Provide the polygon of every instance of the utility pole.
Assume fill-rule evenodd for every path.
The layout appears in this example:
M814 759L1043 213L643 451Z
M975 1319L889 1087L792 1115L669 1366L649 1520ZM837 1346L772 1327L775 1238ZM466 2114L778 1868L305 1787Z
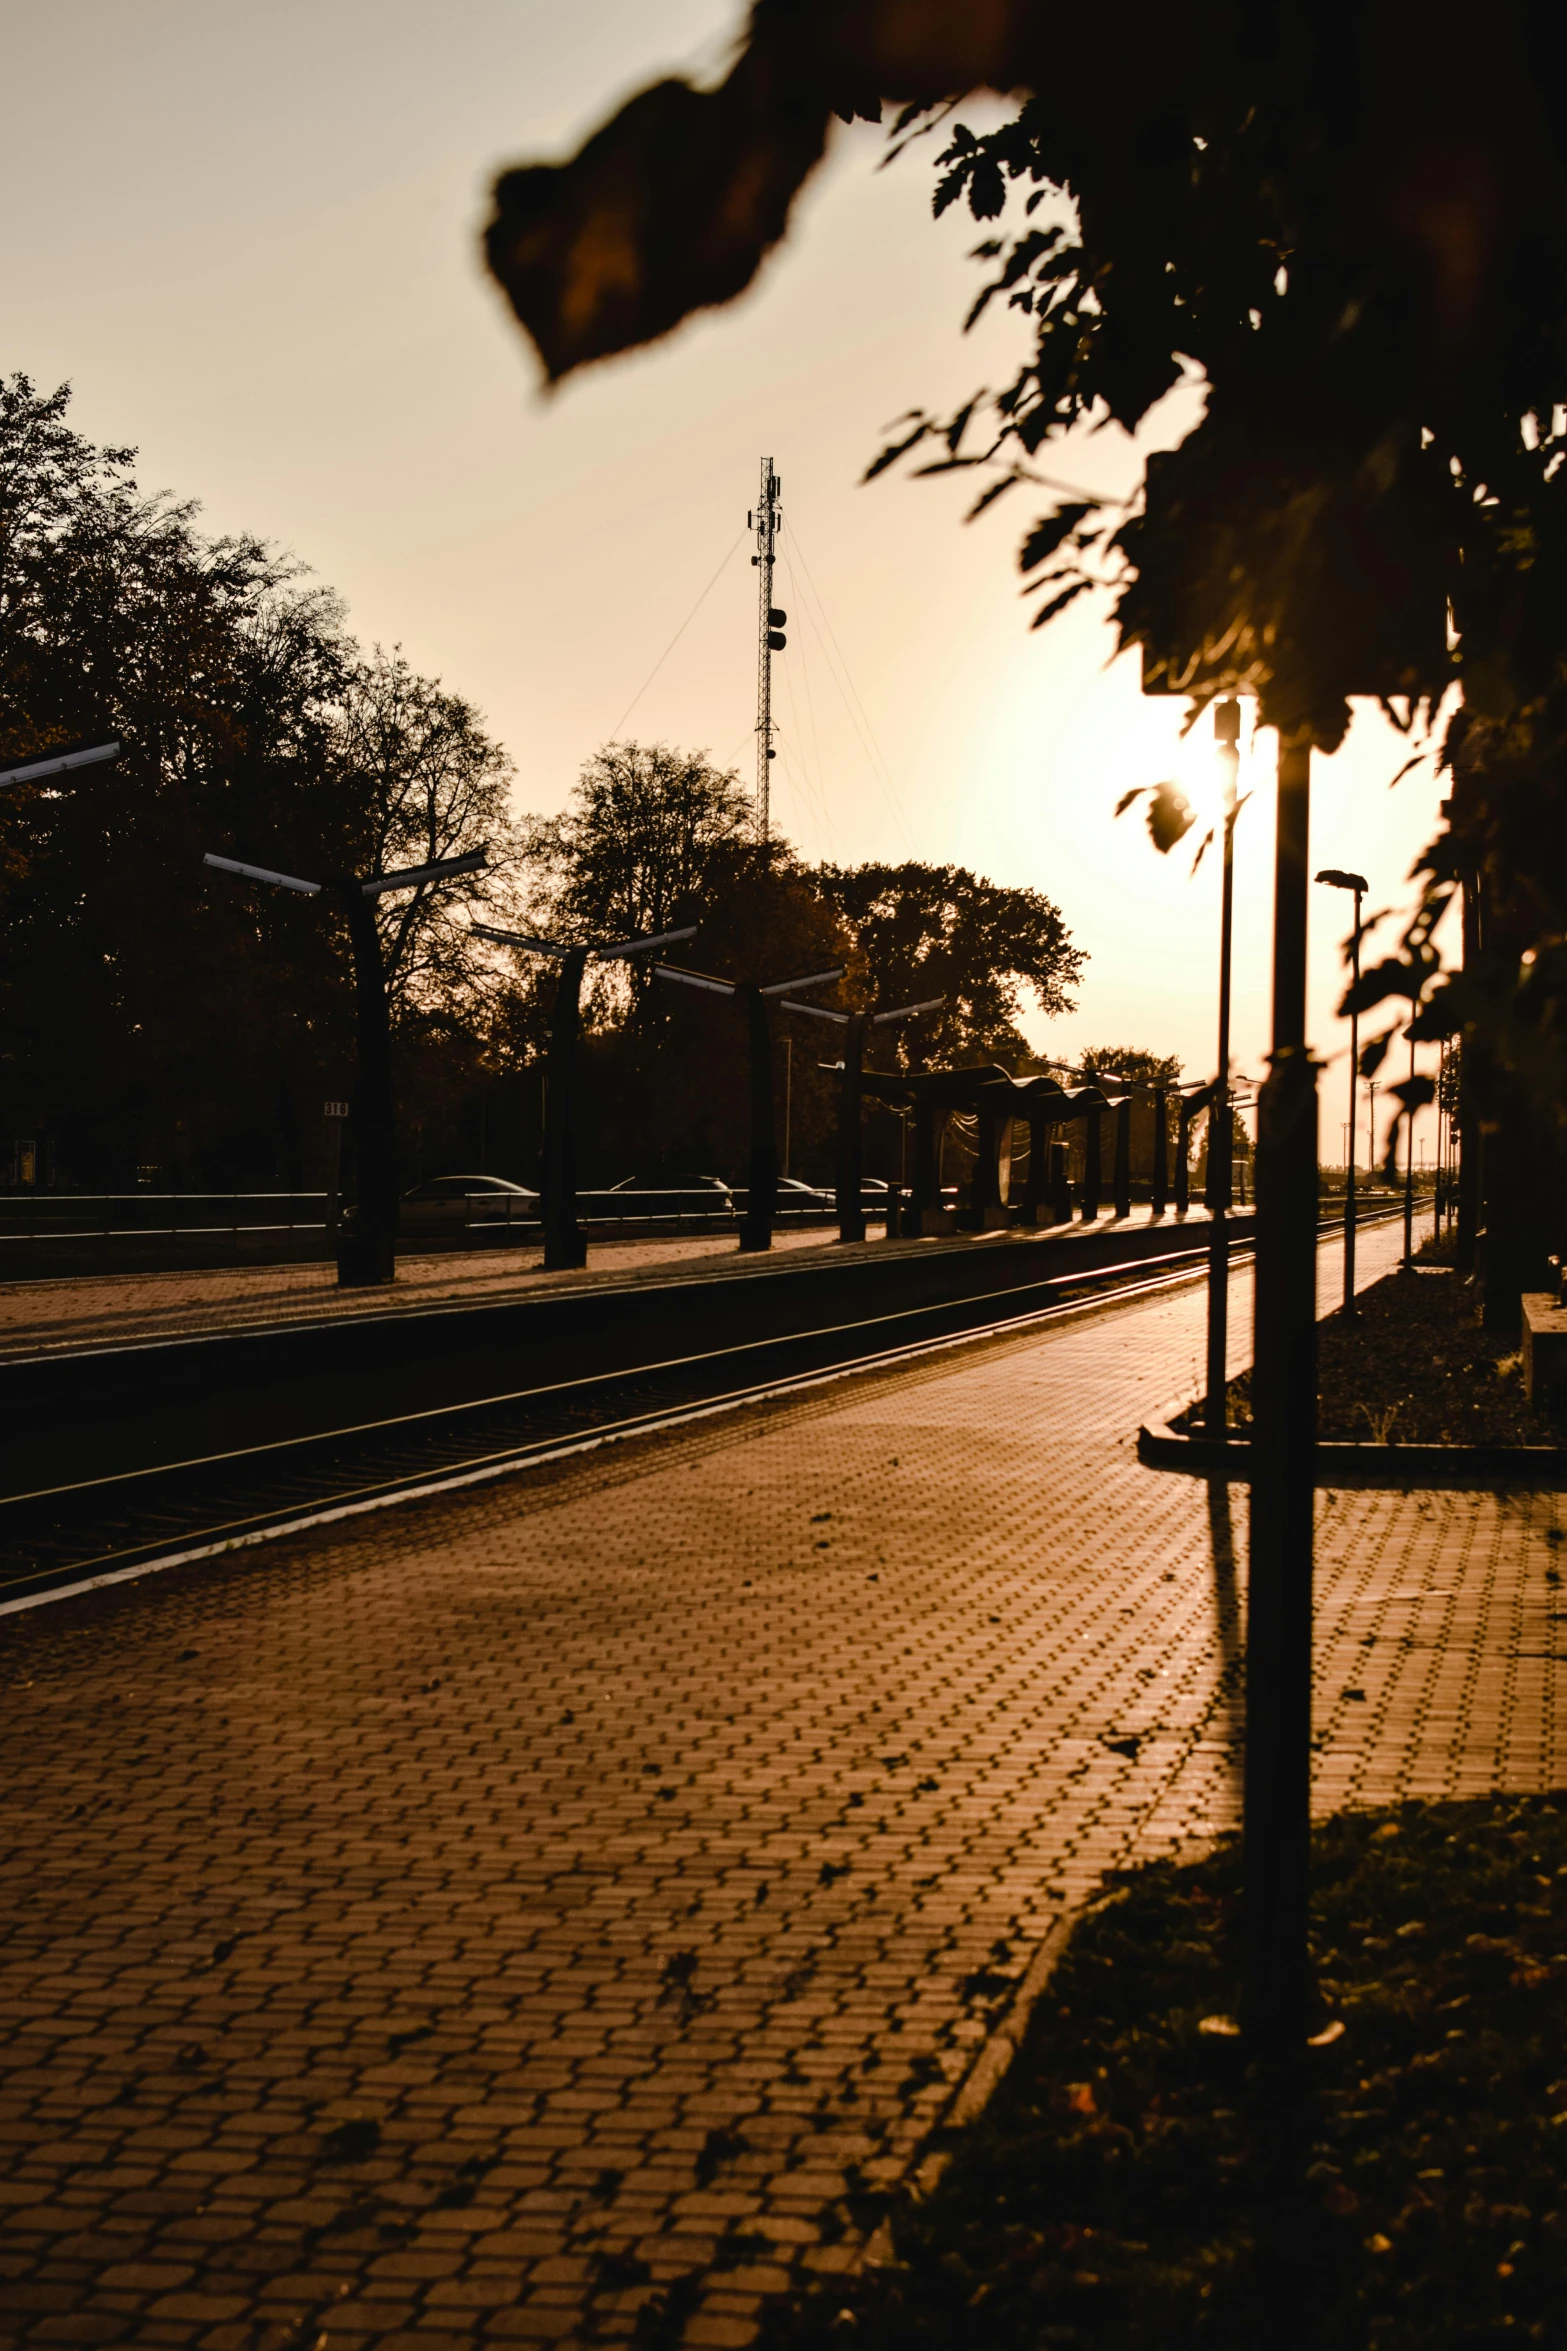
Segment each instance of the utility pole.
M776 755L773 743L774 724L771 711L771 657L785 649L787 641L783 631L788 614L773 604L773 579L776 539L782 520L779 505L782 484L773 469L772 457L761 458L758 504L748 519L755 529L757 552L752 560L758 571L758 627L756 827L759 840L767 841L770 829L770 763Z

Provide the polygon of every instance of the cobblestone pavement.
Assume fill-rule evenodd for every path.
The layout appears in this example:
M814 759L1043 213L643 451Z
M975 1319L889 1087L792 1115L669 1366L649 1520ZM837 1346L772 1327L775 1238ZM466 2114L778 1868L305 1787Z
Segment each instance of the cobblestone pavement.
M1110 1867L1234 1820L1239 1494L1137 1465L1137 1418L1188 1385L1201 1351L1201 1297L1191 1290L860 1378L540 1472L5 1621L0 1739L8 1798L0 2314L25 2343L358 2351L628 2339L648 2345L747 2343L759 2304L801 2265L842 2266L964 2073L1047 1926ZM1318 1795L1322 1806L1562 1779L1557 1497L1448 1493L1326 1496L1321 1512ZM1364 1273L1387 1266L1397 1235L1362 1238Z
M385 1288L338 1290L334 1265L321 1263L76 1277L68 1280L0 1283L0 1356L54 1352L221 1330L500 1301L539 1292L620 1285L629 1278L651 1281L720 1270L741 1280L763 1274L779 1255L829 1248L836 1263L863 1252L883 1257L890 1246L881 1235L851 1250L838 1245L834 1227L780 1230L769 1254L740 1255L735 1231L594 1244L587 1269L544 1273L539 1249L488 1249L402 1254L395 1283ZM950 1240L893 1240L891 1250L902 1254L951 1245ZM1169 1233L1202 1232L1208 1220L1199 1210L1183 1221L1170 1218ZM1116 1229L1108 1214L1093 1225L1064 1228L1073 1234ZM1120 1229L1140 1228L1151 1221L1148 1209L1135 1209ZM1037 1236L1018 1231L1019 1244Z

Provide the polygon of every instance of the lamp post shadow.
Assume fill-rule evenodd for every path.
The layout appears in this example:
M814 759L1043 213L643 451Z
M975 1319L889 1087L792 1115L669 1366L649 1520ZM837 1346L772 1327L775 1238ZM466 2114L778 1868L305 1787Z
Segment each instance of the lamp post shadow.
M1244 1788L1245 1703L1245 1651L1239 1578L1229 1481L1217 1475L1206 1480L1206 1506L1208 1522L1214 1623L1219 1665L1213 1703L1215 1730L1221 1725L1230 1761L1230 1777L1237 1807Z

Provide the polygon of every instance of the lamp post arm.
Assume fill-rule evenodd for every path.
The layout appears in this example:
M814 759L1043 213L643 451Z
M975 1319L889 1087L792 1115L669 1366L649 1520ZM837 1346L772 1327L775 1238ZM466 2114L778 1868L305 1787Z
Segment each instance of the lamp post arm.
M696 935L697 925L693 924L659 933L612 942L595 947L592 952L595 961L629 960L642 953L692 938Z
M795 989L801 989L827 983L843 976L846 966L838 966L818 971L760 987L759 992L763 997L770 998L784 995Z
M898 1021L943 1008L946 1001L944 996L878 1012L870 1016L874 1026Z
M487 867L487 847L482 846L475 851L363 879L356 886L365 897L374 898L387 893L480 871Z
M245 878L274 885L299 894L310 895L320 894L323 888L322 883L220 856L213 853L206 853L202 861L207 866Z
M569 951L567 945L525 934L521 934L474 922L469 926L472 934L487 941L515 946L531 952L558 958L564 957Z
M53 751L38 755L0 770L0 787L31 782L39 782L92 765L117 760L123 747L118 739L111 739L98 744Z
M738 992L736 983L660 963L652 966L655 976L726 996L733 996Z

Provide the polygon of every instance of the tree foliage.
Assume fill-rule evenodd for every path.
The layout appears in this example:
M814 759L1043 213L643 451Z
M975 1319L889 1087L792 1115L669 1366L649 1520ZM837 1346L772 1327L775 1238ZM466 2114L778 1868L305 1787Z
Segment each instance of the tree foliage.
M745 46L722 85L700 94L668 82L633 99L566 164L509 173L498 187L490 259L553 376L657 334L750 281L824 147L829 122L898 107L898 137L947 123L935 205L964 204L985 229L979 311L1002 301L1024 322L1025 351L1012 377L941 416L914 410L871 471L913 457L927 473L973 469L981 507L1030 489L1047 493L1019 551L1043 622L1101 586L1152 687L1196 696L1254 693L1263 723L1331 749L1343 738L1352 696L1378 696L1397 724L1418 731L1454 687L1463 701L1445 746L1454 776L1452 822L1427 859L1431 889L1383 991L1415 1004L1436 985L1434 923L1459 882L1484 899L1493 949L1426 1022L1487 1034L1501 1069L1559 1104L1567 1095L1567 682L1560 620L1567 566L1567 153L1567 17L1549 0L1498 0L1486 11L1406 0L1219 0L1068 13L1034 0L978 9L913 0L756 0ZM1041 461L1065 432L1110 421L1133 431L1180 381L1205 386L1203 420L1123 507L1052 479ZM976 89L1017 99L1009 121L977 134L951 112Z
M734 770L717 770L705 751L684 751L661 743L611 742L585 761L566 811L552 819L533 819L529 836L537 915L560 938L605 940L657 934L687 920L705 904L714 860L749 837L753 814ZM628 981L639 999L646 993L646 969L632 965Z
M1085 1076L1118 1076L1134 1083L1156 1087L1175 1088L1180 1080L1182 1064L1177 1057L1159 1055L1144 1049L1113 1046L1083 1048L1078 1057L1078 1065Z
M1025 1051L1016 1023L1026 994L1048 1015L1067 1009L1084 959L1049 899L946 866L808 867L782 842L755 839L748 796L704 754L662 745L608 744L586 763L564 814L519 825L509 817L510 764L470 703L392 652L355 643L336 598L255 538L203 534L195 507L139 490L129 451L97 448L69 427L67 389L42 395L20 375L0 386L0 749L10 756L113 730L125 746L119 763L0 797L0 1133L46 1132L60 1181L126 1184L139 1169L182 1184L304 1180L323 1098L349 1091L354 1037L346 944L331 896L305 899L203 867L205 850L316 879L388 872L488 845L489 871L377 902L405 1106L416 1136L441 1105L520 1083L544 1053L554 978L547 965L474 940L472 907L573 940L697 926L674 959L764 983L843 966L826 998L848 1009L945 996L941 1017L886 1039L886 1049L922 1060ZM673 1152L733 1173L745 1157L744 1037L732 1006L656 983L645 965L604 965L590 1032L598 1128L587 1157L601 1174ZM779 1012L796 1158L828 1163L835 1106L833 1032ZM511 1121L510 1166L527 1175L538 1124Z
M401 653L376 648L351 666L328 750L350 818L351 870L366 876L459 856L482 845L490 860L482 877L462 876L382 897L376 909L393 1018L408 1010L472 1010L484 991L490 962L473 939L467 909L507 895L525 855L523 838L510 813L512 760L486 732L478 713L466 699L415 673Z
M960 867L909 863L820 868L818 887L854 935L863 962L869 1003L882 1008L942 995L944 1008L896 1033L900 1049L915 1064L1024 1054L1028 1048L1017 1026L1025 989L1047 1017L1067 1012L1086 957L1074 946L1058 908L1038 890L999 886Z
M564 816L536 826L535 921L552 936L617 937L695 922L696 937L669 951L668 960L721 976L770 982L843 964L844 978L812 999L867 1010L943 996L943 1010L878 1038L877 1060L895 1055L916 1065L1028 1052L1017 1025L1026 992L1047 1016L1067 1011L1084 962L1059 911L1041 892L1000 886L959 867L913 863L809 867L781 840L755 840L750 803L733 776L714 769L700 752L631 743L607 745L586 764ZM732 1004L666 983L633 965L635 996L613 978L598 996L599 1150L737 1170L744 1158L743 1032ZM791 1112L796 1161L830 1167L835 1091L818 1064L836 1058L834 1032L804 1016L779 1014L779 1054L791 1039ZM530 1033L526 1006L546 1005L553 982L522 956L509 1018L519 1040Z
M203 535L193 506L139 490L129 450L95 447L68 425L69 388L42 394L21 374L0 382L0 747L13 758L53 743L118 733L125 749L115 768L84 769L55 788L17 787L0 796L0 1084L5 1133L47 1130L62 1177L123 1184L148 1165L188 1182L298 1178L323 1094L342 1094L352 1062L351 1010L342 948L329 907L205 871L209 848L310 876L422 859L490 833L504 857L505 762L468 707L391 656L362 653L347 633L339 601L256 538ZM455 940L447 891L386 914L400 1005L408 1020L464 1013L474 970Z

